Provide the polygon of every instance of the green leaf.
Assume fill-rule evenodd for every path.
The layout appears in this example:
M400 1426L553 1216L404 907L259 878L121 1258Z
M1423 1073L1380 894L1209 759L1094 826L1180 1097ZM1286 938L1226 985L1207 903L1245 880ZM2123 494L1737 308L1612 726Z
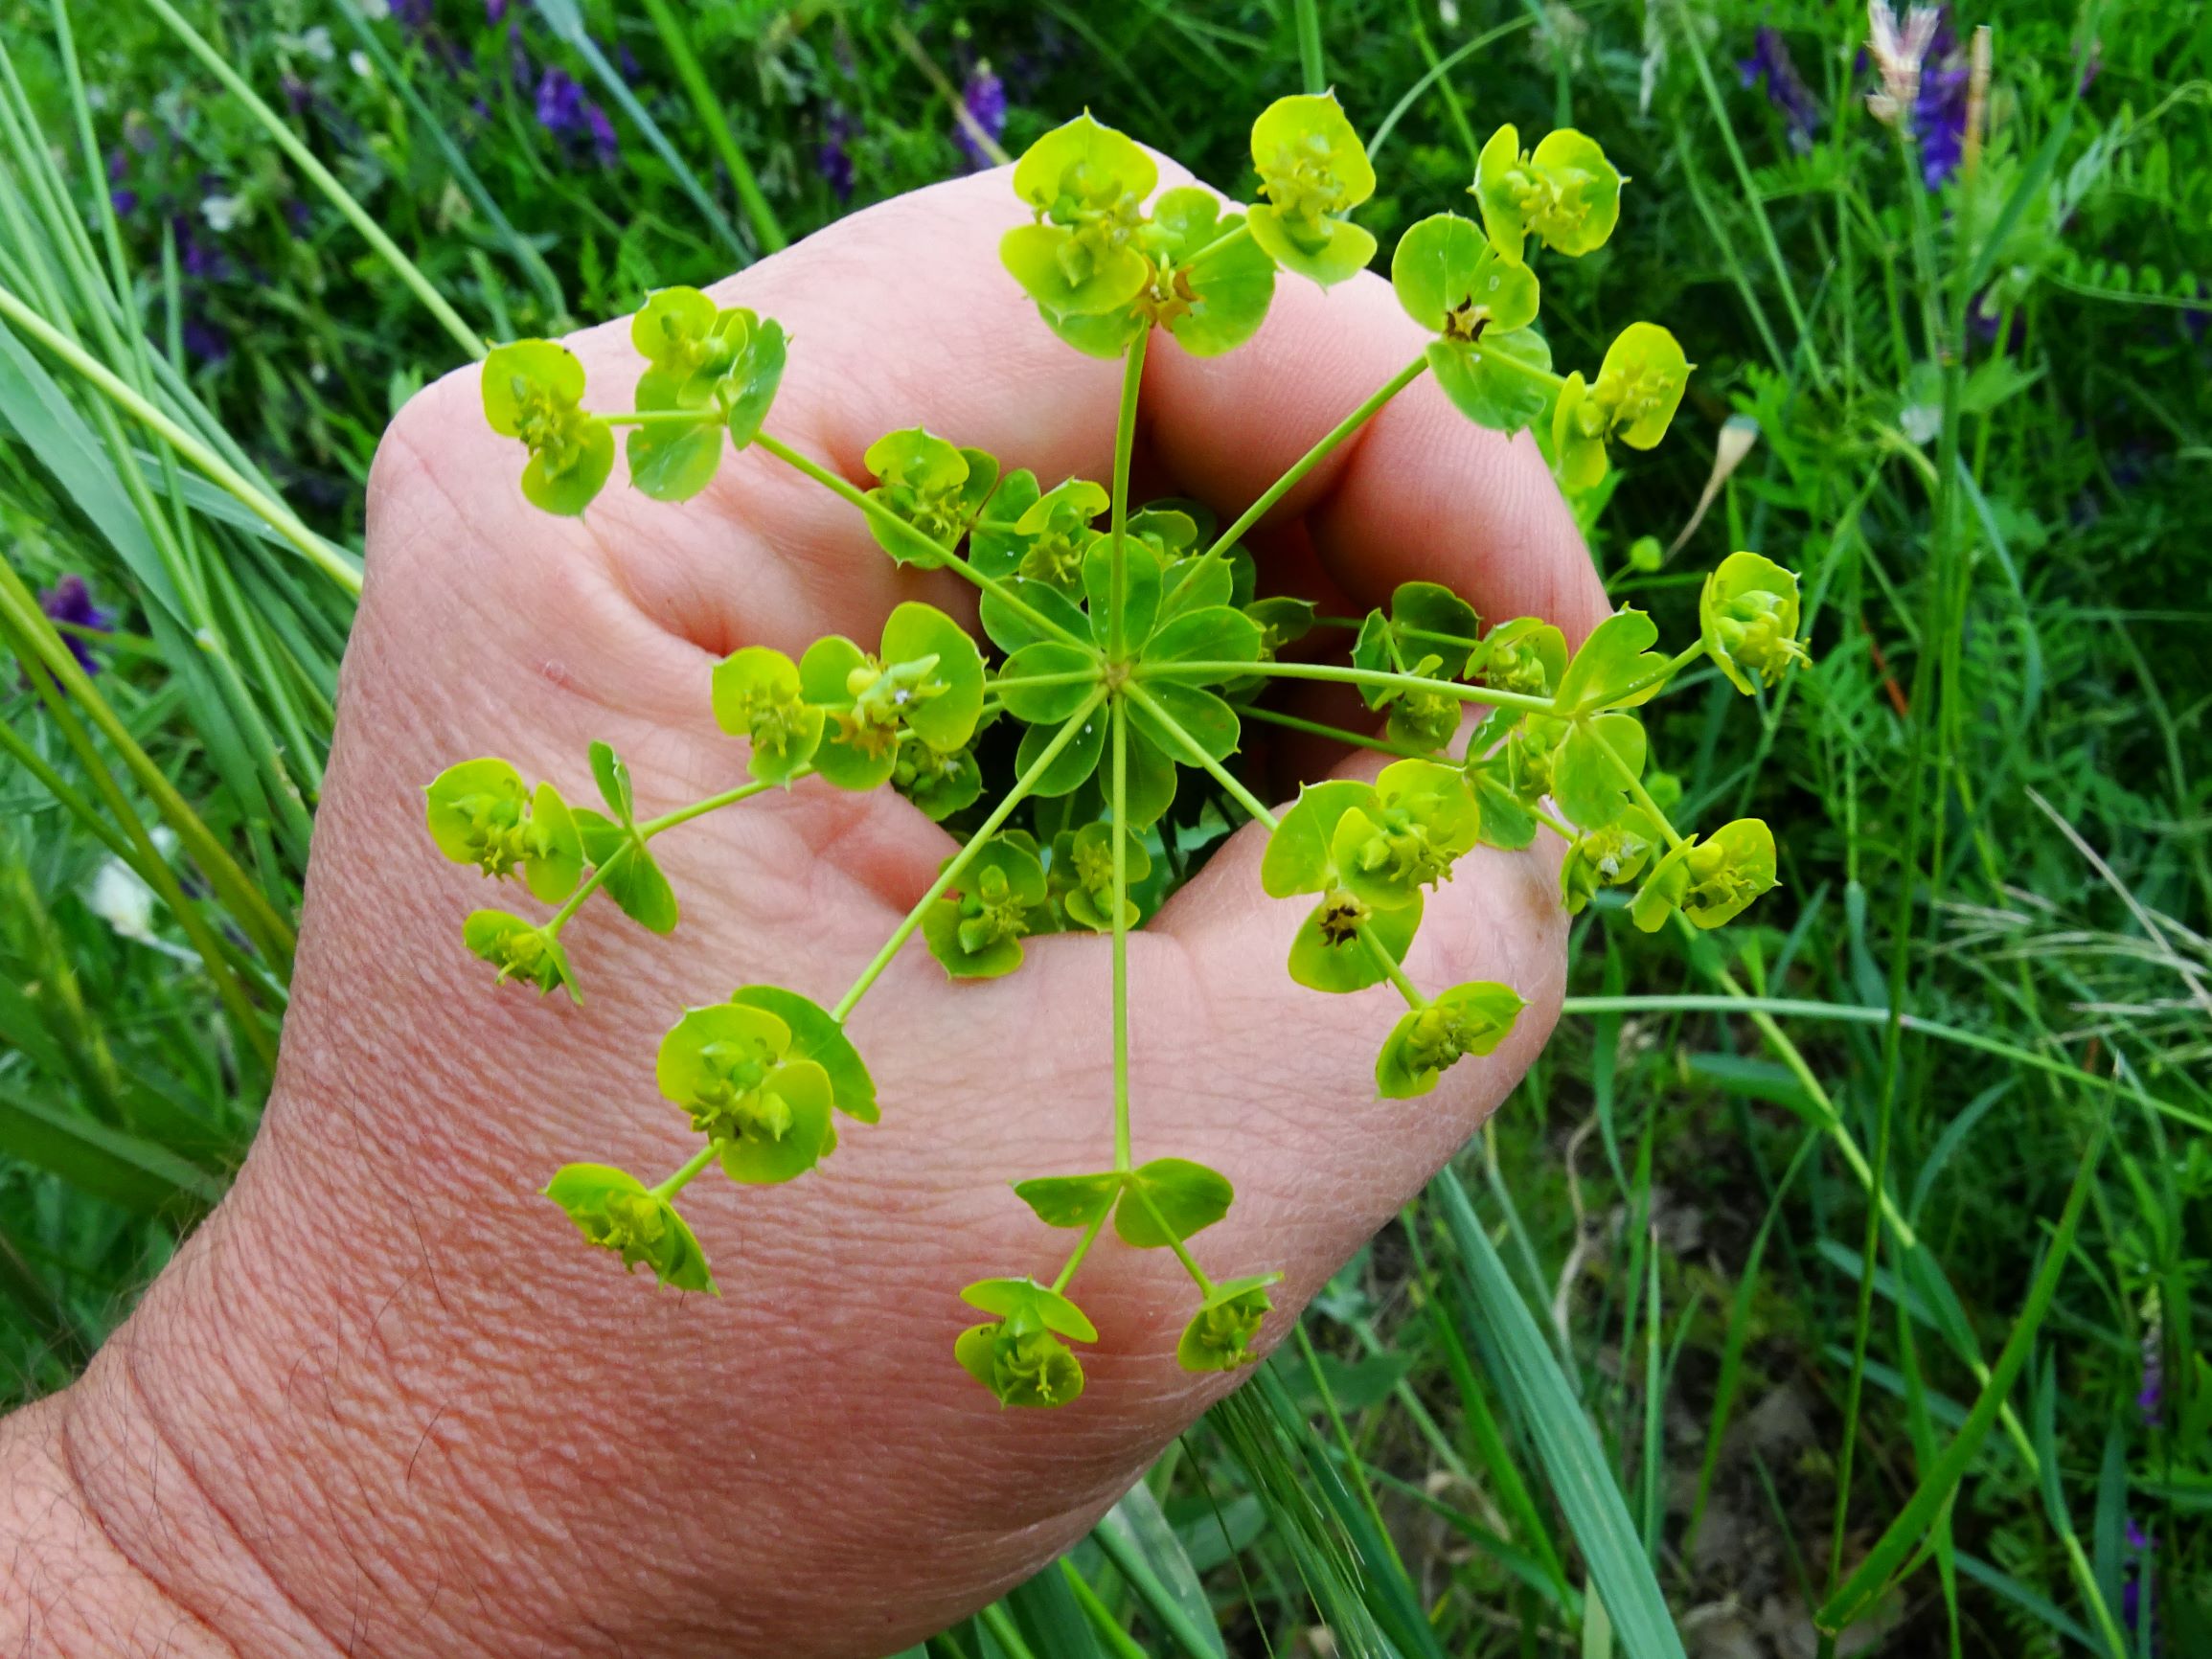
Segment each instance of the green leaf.
M1193 609L1163 624L1143 646L1142 662L1158 668L1181 661L1242 664L1261 662L1263 638L1260 626L1240 610L1218 604ZM1220 683L1236 677L1236 670L1204 674L1180 683Z
M1648 649L1657 639L1657 628L1645 612L1626 607L1604 620L1592 630L1574 656L1558 687L1557 699L1562 713L1604 707L1630 708L1649 701L1662 688L1669 658ZM1630 689L1641 680L1651 682L1631 695Z
M620 1254L627 1271L641 1262L651 1268L660 1283L678 1288L718 1293L705 1259L691 1229L674 1208L624 1170L602 1165L580 1163L561 1167L543 1193L566 1213L588 1242Z
M0 1154L59 1177L74 1189L137 1215L184 1218L213 1207L222 1196L227 1182L155 1142L107 1125L89 1116L55 1104L0 1080Z
M589 862L607 871L601 886L626 915L658 935L672 933L679 920L679 908L673 889L640 836L633 830L587 809L578 808L575 816Z
M760 1008L783 1021L788 1031L787 1057L819 1063L829 1079L834 1108L862 1123L875 1124L881 1118L874 1082L859 1054L828 1011L798 993L772 985L752 985L732 992L732 1003Z
M1131 729L1127 736L1128 786L1124 805L1126 820L1133 830L1143 830L1158 821L1174 800L1179 773L1175 761L1161 748L1140 731Z
M725 732L747 739L752 748L747 766L754 778L764 782L787 784L814 756L825 729L824 710L804 700L798 668L786 654L765 646L750 646L731 653L713 670L711 698L717 721Z
M1045 800L1065 795L1079 787L1096 772L1105 747L1107 720L1103 711L1094 713L1038 778L1032 792ZM1033 725L1024 734L1016 753L1016 774L1026 774L1039 760L1058 735L1058 728Z
M1402 236L1392 258L1391 282L1402 307L1424 327L1456 344L1478 344L1491 330L1503 334L1527 328L1537 318L1539 303L1539 284L1526 266L1503 258L1472 222L1453 214L1440 214L1419 221Z
M1034 1178L1015 1183L1014 1191L1048 1227L1078 1229L1089 1226L1122 1191L1126 1176L1117 1170L1099 1173Z
M1220 355L1246 342L1259 329L1272 302L1276 262L1253 237L1233 235L1247 223L1242 213L1220 214L1220 204L1209 191L1188 187L1163 193L1154 207L1154 223L1170 233L1172 271L1163 284L1174 297L1161 310L1163 325L1184 350L1200 358Z
M1302 922L1288 953L1288 974L1295 984L1327 993L1349 993L1382 983L1387 975L1357 930L1361 923L1394 962L1402 964L1422 920L1425 905L1418 892L1412 902L1392 909L1373 909L1343 894L1326 895Z
M1467 1056L1488 1056L1509 1034L1525 1002L1512 987L1493 982L1471 982L1455 986L1434 997L1425 1008L1408 1011L1395 1025L1379 1055L1376 1072L1379 1092L1387 1099L1412 1098L1430 1092L1443 1072Z
M1010 655L993 685L1005 709L1015 717L1034 724L1062 722L1071 717L1097 688L1101 666L1095 653L1075 647L1048 641L1027 646ZM1023 686L1009 683L1029 676L1056 676L1078 674L1090 676L1049 686Z
M1007 1319L1024 1311L1033 1311L1048 1330L1084 1342L1098 1341L1098 1330L1086 1315L1070 1299L1030 1279L1000 1278L980 1280L962 1288L962 1300L980 1310Z
M1377 178L1357 135L1332 94L1291 96L1277 100L1254 122L1250 149L1265 201L1249 209L1247 219L1253 240L1283 267L1326 286L1356 275L1373 259L1377 244L1372 235L1342 216L1373 195Z
M928 946L953 978L995 978L1015 970L1023 959L1022 938L1050 927L1049 884L1033 840L1023 831L1006 831L988 840L973 853L953 886L924 912L923 928Z
M1498 128L1478 155L1476 178L1469 193L1478 197L1488 237L1505 259L1521 261L1527 236L1534 235L1556 252L1578 258L1604 244L1617 224L1622 178L1594 141L1570 127L1552 131L1530 153L1519 150L1517 129L1509 124Z
M1481 621L1473 606L1442 584L1418 580L1400 584L1393 592L1390 621L1411 657L1433 653L1442 655L1441 678L1457 679L1464 675L1480 640Z
M894 608L884 626L881 647L882 660L888 668L934 657L937 664L926 684L943 690L918 699L903 713L907 726L930 744L944 750L958 749L972 736L984 701L984 667L973 638L948 615L927 604L908 601Z
M1141 647L1152 635L1159 608L1163 572L1159 556L1145 540L1126 536L1123 640L1131 649ZM1089 602L1089 629L1094 640L1103 647L1108 643L1111 619L1112 539L1110 534L1098 537L1086 550L1083 572L1083 588Z
M1550 791L1567 819L1585 830L1595 830L1619 820L1635 805L1620 771L1608 752L1606 744L1639 781L1646 761L1647 741L1643 727L1631 715L1606 714L1580 719L1568 730L1554 757Z
M1638 321L1626 327L1608 350L1590 398L1607 411L1608 429L1632 447L1649 450L1661 441L1681 400L1692 367L1675 336L1662 326Z
M480 909L467 916L463 928L464 944L474 954L497 968L499 981L519 980L536 985L542 996L559 985L566 989L575 1003L582 1001L565 952L559 942L523 918L493 909Z
M718 388L726 409L726 427L734 447L742 451L757 438L779 389L787 362L787 341L781 324L773 319L758 319L750 326L745 344Z
M1011 652L1044 640L1089 639L1091 626L1084 613L1060 593L1044 583L1016 577L1001 580L1006 596L1061 631L1058 636L1045 629L995 592L985 591L979 602L979 619L987 636L1003 650Z
M1183 738L1171 733L1161 716L1172 721L1211 760L1221 761L1237 750L1242 729L1236 711L1220 697L1197 686L1156 680L1146 683L1144 698L1129 701L1129 716L1131 725L1180 763L1196 763Z
M1234 1201L1234 1188L1227 1178L1214 1170L1189 1160L1170 1157L1150 1161L1130 1172L1114 1215L1114 1230L1123 1241L1138 1248L1164 1248L1174 1240L1186 1240L1225 1216Z
M682 502L699 493L713 480L722 454L723 428L711 410L695 424L652 423L631 427L627 439L627 456L633 486L651 499L666 502Z
M1252 1346L1272 1305L1265 1287L1280 1280L1280 1273L1219 1282L1211 1288L1178 1340L1177 1360L1183 1369L1197 1373L1234 1370L1256 1361L1258 1356Z
M1439 386L1461 414L1481 426L1510 434L1535 423L1553 398L1550 350L1542 335L1532 328L1510 331L1486 332L1480 344L1468 345L1441 338L1426 347L1426 358Z
M615 820L627 827L634 823L634 801L632 785L627 769L610 746L603 741L595 740L589 744L588 755L593 776L602 795Z
M1304 786L1295 804L1282 815L1264 853L1261 875L1263 892L1276 898L1324 891L1337 879L1331 850L1338 822L1348 811L1369 811L1377 807L1373 785L1353 780L1331 780Z
M558 904L574 891L582 873L584 854L581 836L572 813L558 790L549 783L540 783L534 795L529 824L530 850L524 860L526 886L541 903Z
M1802 614L1796 575L1755 553L1739 551L1729 555L1708 577L1701 592L1699 609L1701 639L1708 655L1741 693L1751 695L1754 681L1773 687L1793 664L1807 660L1807 653L1797 638Z

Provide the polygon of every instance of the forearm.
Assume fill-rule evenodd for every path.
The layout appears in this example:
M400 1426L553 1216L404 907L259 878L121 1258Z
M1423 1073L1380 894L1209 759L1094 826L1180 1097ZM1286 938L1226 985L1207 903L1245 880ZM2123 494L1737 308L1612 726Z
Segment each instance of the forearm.
M124 1659L160 1654L171 1659L233 1659L237 1650L140 1569L107 1534L73 1466L70 1434L71 1397L61 1395L0 1421L0 1652L74 1659L79 1655Z

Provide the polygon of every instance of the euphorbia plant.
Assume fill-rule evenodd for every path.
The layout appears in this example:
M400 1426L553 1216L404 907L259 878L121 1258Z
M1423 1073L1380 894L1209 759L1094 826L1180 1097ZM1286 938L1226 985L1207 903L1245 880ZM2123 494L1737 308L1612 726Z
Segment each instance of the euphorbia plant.
M1265 825L1264 891L1309 906L1286 964L1292 980L1322 994L1393 986L1405 1011L1376 1034L1378 1093L1410 1100L1510 1033L1523 1000L1501 983L1423 988L1403 967L1428 895L1477 844L1520 851L1548 831L1565 841L1560 901L1578 911L1603 887L1629 888L1636 925L1720 926L1776 881L1773 839L1756 819L1685 833L1635 711L1703 656L1748 694L1802 658L1796 579L1754 553L1732 554L1706 582L1699 641L1668 656L1643 612L1618 611L1571 652L1560 629L1533 616L1490 623L1445 586L1410 580L1365 619L1327 619L1297 598L1261 598L1245 534L1308 472L1415 379L1429 374L1467 419L1505 433L1537 427L1570 491L1605 476L1610 441L1656 444L1678 406L1691 366L1671 333L1646 321L1623 330L1592 377L1554 372L1532 249L1578 258L1604 244L1618 218L1622 180L1590 138L1562 130L1523 150L1510 126L1486 145L1471 191L1481 220L1439 214L1408 229L1390 261L1399 301L1434 338L1225 528L1194 503L1130 501L1137 398L1155 333L1200 357L1234 351L1262 327L1280 273L1330 285L1363 270L1378 248L1352 216L1377 183L1362 145L1332 96L1278 100L1252 128L1258 201L1241 209L1193 186L1160 192L1152 157L1086 114L1038 140L1011 174L1033 221L1006 234L999 253L1046 327L1077 350L1124 364L1111 478L1052 483L920 426L887 433L867 449L865 490L767 431L787 345L778 324L687 288L654 293L631 328L647 365L629 411L586 411L582 366L558 344L524 340L493 351L483 371L487 419L526 446L523 491L549 512L581 513L611 476L614 430L625 427L632 486L672 503L703 489L729 448L757 447L847 500L896 562L951 572L976 588L982 639L926 603L898 605L873 644L831 635L794 659L758 644L728 654L699 692L746 754L748 782L641 819L627 768L604 743L587 756L604 811L582 807L495 758L460 762L428 785L428 827L441 851L555 907L542 921L492 908L467 918L463 940L500 973L583 999L562 930L595 894L656 933L678 925L678 901L651 852L659 834L770 789L892 789L965 839L876 956L832 1001L756 984L675 1018L654 1064L659 1091L700 1138L696 1153L657 1182L592 1162L566 1165L545 1188L587 1240L681 1288L714 1289L708 1256L675 1201L710 1165L745 1185L794 1180L835 1150L835 1115L873 1125L879 1104L847 1021L916 932L954 980L1018 972L1030 936L1081 929L1111 938L1114 1075L1111 1168L1040 1173L1014 1187L1042 1225L1075 1235L1056 1268L981 1280L959 1292L980 1319L946 1332L950 1354L1007 1405L1063 1405L1084 1387L1077 1348L1098 1334L1070 1289L1110 1228L1118 1246L1172 1251L1195 1286L1177 1358L1194 1372L1249 1364L1276 1275L1252 1262L1216 1278L1193 1245L1235 1202L1229 1175L1171 1152L1139 1162L1129 1085L1128 941L1186 871L1187 831L1208 813ZM1264 699L1290 679L1354 686L1379 717L1379 732L1300 725L1391 757L1373 780L1315 784L1278 818L1235 769L1245 720L1287 719Z

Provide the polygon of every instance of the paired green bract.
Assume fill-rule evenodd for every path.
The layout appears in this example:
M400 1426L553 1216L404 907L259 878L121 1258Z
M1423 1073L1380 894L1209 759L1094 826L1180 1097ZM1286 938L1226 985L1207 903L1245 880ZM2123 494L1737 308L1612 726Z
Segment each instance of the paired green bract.
M467 917L463 942L508 978L582 997L562 930L597 892L649 931L673 930L680 906L650 844L683 823L777 788L893 789L963 838L901 928L832 1006L768 985L682 1012L660 1044L653 1081L699 1141L693 1156L655 1186L600 1164L568 1164L544 1190L588 1241L682 1289L715 1289L704 1253L673 1201L710 1164L742 1186L794 1180L836 1148L835 1116L877 1123L877 1089L845 1027L896 951L915 931L955 982L1014 973L1038 935L1108 935L1120 984L1129 936L1187 873L1191 845L1233 807L1268 827L1261 888L1305 907L1287 959L1296 984L1334 995L1389 987L1405 1008L1379 1036L1375 1089L1391 1101L1424 1096L1463 1059L1494 1054L1524 1006L1513 987L1479 981L1425 992L1404 966L1432 898L1478 848L1518 852L1547 830L1564 841L1560 901L1574 913L1605 898L1640 927L1722 925L1777 882L1775 844L1756 819L1686 834L1668 820L1680 789L1653 765L1640 710L1699 655L1751 695L1805 658L1796 578L1755 553L1731 554L1704 585L1699 644L1669 657L1640 610L1611 615L1576 648L1541 617L1487 622L1446 586L1411 580L1357 623L1326 622L1301 598L1262 597L1244 531L1189 500L1133 504L1089 478L1053 482L919 425L884 434L865 451L872 486L858 489L764 431L787 363L780 325L681 287L652 294L630 327L645 367L629 412L585 411L583 365L560 344L525 340L494 350L483 368L487 420L524 445L523 493L549 512L580 513L610 478L619 425L634 487L671 502L705 489L732 449L765 454L844 497L888 557L976 587L983 640L927 603L896 606L874 647L831 635L792 657L749 644L716 664L705 691L720 729L745 745L747 782L641 821L628 769L601 742L587 756L604 812L496 758L461 761L427 786L426 824L439 851L555 908L543 921L490 908ZM1013 171L1031 221L1005 234L1000 257L1053 333L1086 353L1126 358L1131 398L1155 333L1202 357L1235 349L1262 328L1282 271L1328 286L1362 274L1378 243L1353 217L1378 185L1360 138L1332 95L1280 99L1251 130L1258 200L1239 207L1193 186L1161 191L1152 156L1086 113L1037 142ZM1526 151L1510 125L1485 146L1472 186L1481 222L1443 213L1412 225L1394 249L1389 277L1402 306L1432 337L1386 395L1426 373L1468 420L1507 433L1534 427L1563 487L1587 490L1606 476L1609 443L1656 444L1679 405L1691 366L1665 329L1630 323L1590 377L1554 373L1528 244L1577 258L1602 247L1617 221L1623 179L1586 135L1554 131ZM953 1339L956 1361L1009 1407L1064 1406L1085 1389L1079 1349L1102 1334L1067 1291L1098 1240L1174 1253L1197 1290L1175 1352L1188 1371L1233 1371L1257 1357L1276 1273L1211 1278L1191 1246L1233 1210L1229 1177L1180 1156L1135 1163L1127 1084L1115 1094L1112 1168L1020 1180L1014 1190L1043 1226L1077 1236L1056 1275L986 1278L960 1293L984 1318ZM1334 735L1393 757L1374 778L1315 783L1277 818L1229 766L1276 679L1291 675L1356 686L1382 730ZM1326 627L1349 634L1336 656L1282 657Z

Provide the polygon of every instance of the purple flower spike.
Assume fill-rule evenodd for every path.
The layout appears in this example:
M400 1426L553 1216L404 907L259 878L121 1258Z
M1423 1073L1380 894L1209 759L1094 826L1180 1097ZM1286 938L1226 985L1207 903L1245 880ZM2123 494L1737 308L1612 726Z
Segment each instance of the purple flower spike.
M583 111L583 122L591 140L596 158L603 169L614 169L620 162L619 141L611 122L602 107L596 102L586 102Z
M1745 88L1764 83L1768 102L1784 116L1791 148L1800 154L1809 152L1822 119L1819 104L1796 67L1785 39L1775 28L1764 25L1756 32L1754 54L1739 62L1739 74Z
M578 82L558 67L547 67L540 76L536 92L536 117L540 125L553 134L566 135L582 130L584 122L582 91Z
M1912 108L1912 128L1919 147L1924 184L1930 192L1940 190L1957 171L1962 162L1968 114L1970 68L1954 27L1949 5L1941 7L1935 34L1924 62L1918 94Z
M848 147L860 130L857 124L840 107L832 105L827 114L816 160L817 170L841 203L849 201L855 188L855 167Z
M962 91L962 102L974 126L995 143L1004 131L1008 103L1005 85L987 64L979 64L969 73ZM953 139L973 170L993 165L992 158L965 122L955 124Z
M101 633L112 632L115 622L111 615L94 603L85 581L76 573L66 573L38 597L42 612L52 621ZM80 666L87 675L99 672L99 665L92 653L90 642L80 633L67 632L63 635Z

